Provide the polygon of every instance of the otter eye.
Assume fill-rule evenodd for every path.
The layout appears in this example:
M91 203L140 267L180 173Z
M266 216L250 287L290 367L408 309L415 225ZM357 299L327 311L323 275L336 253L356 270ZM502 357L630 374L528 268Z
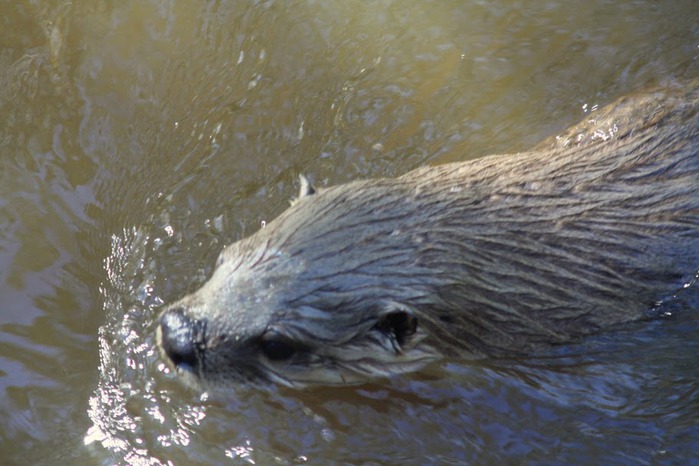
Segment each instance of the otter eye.
M376 324L376 328L389 335L395 339L397 353L401 351L400 347L405 344L409 337L416 333L418 324L417 318L410 312L403 310L395 310L384 315L381 321Z
M296 349L292 341L277 332L272 331L264 334L261 339L261 348L266 357L274 361L288 360L296 353Z

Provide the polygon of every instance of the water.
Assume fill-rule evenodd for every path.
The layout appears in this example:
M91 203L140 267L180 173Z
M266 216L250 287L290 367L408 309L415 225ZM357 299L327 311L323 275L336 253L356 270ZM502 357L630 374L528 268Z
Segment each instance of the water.
M0 1L0 408L0 456L3 464L615 464L699 464L699 293L695 284L668 306L671 316L595 337L537 358L474 362L446 361L418 375L356 387L265 391L242 387L205 396L187 390L166 372L153 349L154 320L159 306L195 289L205 280L221 247L252 232L284 210L297 189L297 174L306 173L320 186L368 176L394 176L426 163L463 160L491 153L523 150L584 117L586 110L653 82L696 73L699 50L699 8L695 1L579 2L324 2Z

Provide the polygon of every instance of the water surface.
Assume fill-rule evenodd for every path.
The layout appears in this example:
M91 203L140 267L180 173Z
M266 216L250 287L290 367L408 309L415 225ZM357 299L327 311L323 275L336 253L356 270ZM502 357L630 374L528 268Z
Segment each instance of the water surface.
M668 318L637 324L565 347L547 357L474 363L447 361L422 374L357 387L304 390L232 388L229 393L205 396L185 389L165 370L153 348L154 321L160 306L193 290L206 279L222 246L251 233L283 211L297 190L297 174L305 173L321 186L363 177L394 176L419 166L526 149L623 94L660 81L696 74L699 51L699 7L695 1L490 2L308 1L0 1L0 458L7 464L699 464L699 293L693 285L667 306Z

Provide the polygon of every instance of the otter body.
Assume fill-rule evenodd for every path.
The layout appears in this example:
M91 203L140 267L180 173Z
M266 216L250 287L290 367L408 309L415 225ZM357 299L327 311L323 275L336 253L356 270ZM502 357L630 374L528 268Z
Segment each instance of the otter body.
M300 199L262 230L224 249L212 277L200 290L167 307L159 318L158 339L163 354L183 373L203 382L266 380L293 386L352 383L370 378L415 370L439 356L499 356L525 353L543 345L562 343L613 325L652 316L656 305L696 279L699 265L699 81L623 98L557 138L525 153L485 157L474 161L421 168L397 178L358 181L317 191L303 183Z

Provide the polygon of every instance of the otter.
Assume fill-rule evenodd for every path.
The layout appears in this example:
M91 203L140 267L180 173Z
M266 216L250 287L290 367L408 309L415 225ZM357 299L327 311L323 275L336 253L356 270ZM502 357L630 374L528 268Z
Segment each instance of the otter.
M699 262L699 80L630 95L590 115L588 120L524 153L490 156L471 161L418 168L398 178L363 180L317 190L302 179L300 195L285 212L252 235L223 249L210 279L199 290L166 307L158 318L157 339L163 358L192 382L217 385L239 382L264 382L293 386L348 384L418 370L439 357L479 358L523 355L547 345L562 344L622 323L654 317L659 303L698 279Z

